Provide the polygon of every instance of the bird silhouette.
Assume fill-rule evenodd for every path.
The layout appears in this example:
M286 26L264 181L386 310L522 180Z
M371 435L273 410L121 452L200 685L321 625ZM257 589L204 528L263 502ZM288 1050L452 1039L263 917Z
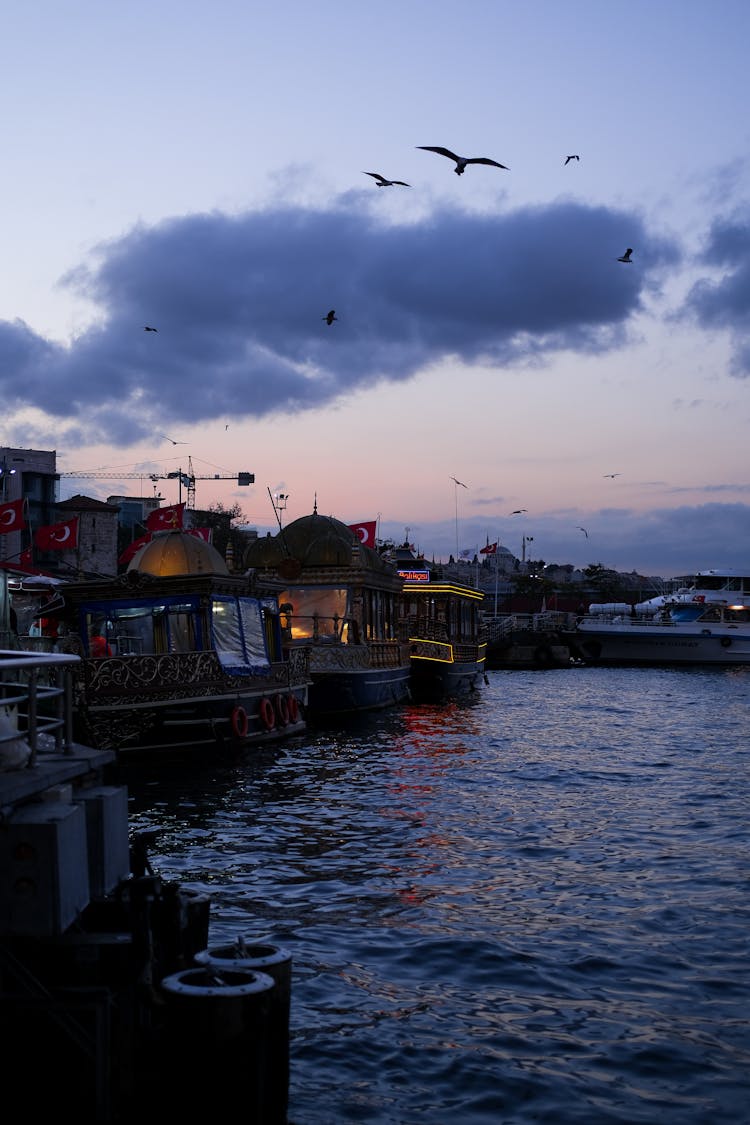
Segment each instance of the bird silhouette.
M506 166L490 158L485 157L473 158L468 158L462 157L441 146L415 146L419 149L434 152L444 156L452 160L456 163L455 172L459 176L463 174L468 164L477 164L490 165L505 170L509 170Z
M398 185L399 186L410 186L409 184L402 181L394 180L389 180L385 178L380 174L376 172L364 172L363 174L373 177L377 182L376 186L381 187Z
M509 514L520 514L528 511L526 510L528 509L516 509L518 510L514 510Z
M462 482L458 480L455 477L451 476L450 479L454 481L456 485L460 485L462 487L467 488L469 487Z
M566 157L565 164L566 165L572 160L579 161L580 159L579 155L573 154L574 155L569 155Z
M144 326L144 331L149 332L157 332L158 330L154 327L148 326Z
M618 472L616 473L612 473L604 474L604 477L613 479L618 476L623 474Z
M633 251L632 248L627 248L624 254L617 259L618 261L630 264L632 260L631 257Z
M579 526L577 529L582 531L586 537L587 538L589 537L588 534L587 530L584 528Z
M188 444L188 443L181 441L174 440L167 436L168 435L159 435L166 440L170 441L173 445L184 444Z
M333 322L338 320L335 314L335 310L331 309L322 319L330 326Z

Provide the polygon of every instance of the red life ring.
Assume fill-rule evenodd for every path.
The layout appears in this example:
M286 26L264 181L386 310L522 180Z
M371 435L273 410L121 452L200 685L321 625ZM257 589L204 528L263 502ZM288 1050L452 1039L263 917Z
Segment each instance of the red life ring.
M276 724L276 719L274 709L270 700L266 696L260 701L259 708L260 717L267 730L272 730Z
M245 710L240 704L233 708L231 719L233 733L238 738L243 739L247 736L249 727L249 722L247 714Z
M287 702L289 721L294 724L298 721L299 717L298 701L295 695L290 693L287 698Z
M278 718L280 726L286 726L289 722L289 711L287 701L283 695L280 694L275 697L275 708Z

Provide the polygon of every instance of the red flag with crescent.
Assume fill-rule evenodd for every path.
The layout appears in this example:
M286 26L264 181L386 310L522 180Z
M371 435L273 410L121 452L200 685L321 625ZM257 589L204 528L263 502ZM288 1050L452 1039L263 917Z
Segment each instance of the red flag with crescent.
M151 541L152 537L150 532L145 535L133 541L121 554L118 559L118 565L124 565L130 561L142 546Z
M22 498L11 502L0 505L0 534L24 529L27 525L24 519L24 499Z
M34 537L34 543L41 550L67 550L76 548L78 543L78 516L68 521L39 528Z
M484 548L480 549L479 553L489 555L493 555L497 553L497 548L498 544L497 542L490 544L488 543Z
M154 509L147 518L144 526L151 531L182 529L183 525L183 513L185 502Z
M375 548L376 544L376 525L377 521L369 521L351 525L347 525L354 533L362 544L368 547Z

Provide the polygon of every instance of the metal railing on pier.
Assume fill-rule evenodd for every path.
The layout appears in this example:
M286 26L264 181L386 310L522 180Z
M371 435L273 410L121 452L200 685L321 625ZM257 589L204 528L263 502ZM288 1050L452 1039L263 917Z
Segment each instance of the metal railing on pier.
M28 764L34 766L42 735L52 739L57 753L73 754L72 699L72 670L80 661L79 656L56 653L48 654L15 649L0 649L0 714L10 721L0 729L0 746L23 737L32 752Z

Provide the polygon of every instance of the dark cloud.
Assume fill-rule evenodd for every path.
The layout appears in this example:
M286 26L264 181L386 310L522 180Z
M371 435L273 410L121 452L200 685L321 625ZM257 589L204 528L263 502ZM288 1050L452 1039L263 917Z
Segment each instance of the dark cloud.
M94 261L70 272L64 283L96 304L100 320L66 348L38 338L22 323L0 325L0 376L4 401L10 408L29 403L41 405L56 418L96 425L98 436L124 446L150 435L166 413L173 424L314 408L382 380L403 381L445 356L500 366L548 356L561 349L593 353L616 347L663 270L680 257L674 243L649 235L637 214L567 202L497 214L476 214L444 209L416 222L388 226L372 216L367 192L359 201L350 197L323 211L287 206L235 216L213 213L171 219L151 228L141 227L99 248ZM626 245L635 247L633 266L616 262ZM339 319L329 327L322 318L333 307Z
M750 378L750 214L743 214L729 220L723 219L717 220L710 229L700 261L722 274L719 278L703 278L694 284L688 295L682 313L696 318L701 326L710 330L724 329L729 331L732 349L730 372L740 378Z

